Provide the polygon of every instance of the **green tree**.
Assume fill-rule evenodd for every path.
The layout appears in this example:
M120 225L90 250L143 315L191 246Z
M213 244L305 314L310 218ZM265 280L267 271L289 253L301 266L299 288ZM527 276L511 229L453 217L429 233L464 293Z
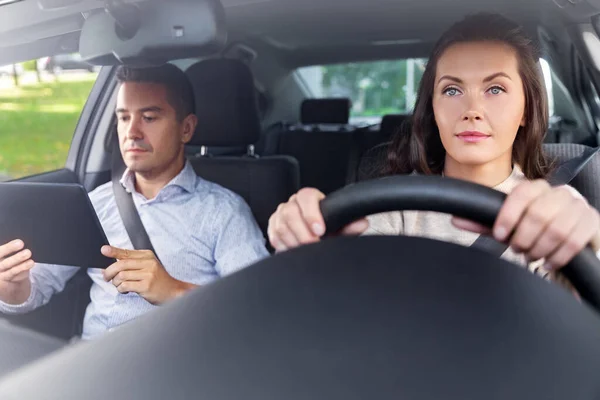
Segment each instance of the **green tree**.
M41 81L41 76L40 72L37 67L37 60L33 59L35 60L30 60L23 63L22 63L24 71L31 71L36 73L37 81L39 84Z
M367 62L331 65L323 67L323 85L326 94L341 94L335 91L345 91L354 103L354 115L379 115L396 112L405 112L408 108L406 97L407 69L407 60L391 60L387 61ZM414 72L415 87L417 87L423 72L422 63L417 60Z

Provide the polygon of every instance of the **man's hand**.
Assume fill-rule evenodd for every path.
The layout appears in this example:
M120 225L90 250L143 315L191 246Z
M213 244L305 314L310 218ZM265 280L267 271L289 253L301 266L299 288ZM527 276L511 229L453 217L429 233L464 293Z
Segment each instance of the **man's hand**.
M30 250L24 248L24 243L20 240L16 240L0 246L0 300L10 304L20 304L26 301L30 294L31 290L30 276L29 273L36 263L31 259L32 255Z
M112 282L120 293L132 292L137 293L152 304L158 305L175 298L196 287L196 286L176 279L169 275L151 250L131 250L121 249L110 246L103 246L101 251L104 256L119 260L103 271L104 279Z

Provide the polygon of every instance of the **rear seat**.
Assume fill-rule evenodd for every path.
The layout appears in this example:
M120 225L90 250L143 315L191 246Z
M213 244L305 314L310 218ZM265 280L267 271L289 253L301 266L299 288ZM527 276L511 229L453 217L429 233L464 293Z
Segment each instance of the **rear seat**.
M350 101L346 99L308 99L303 102L301 110L301 125L291 126L277 134L276 154L291 156L298 160L300 167L300 179L302 187L315 187L327 194L345 186L348 173L348 168L353 148L353 132L355 128L348 125L350 106Z
M301 108L301 124L285 126L282 124L279 130L271 133L267 139L271 153L293 156L300 164L301 187L314 187L327 194L357 180L359 163L362 156L370 149L381 143L388 142L411 116L400 114L385 115L382 119L379 130L359 128L348 124L351 104L350 99L310 99L304 101Z

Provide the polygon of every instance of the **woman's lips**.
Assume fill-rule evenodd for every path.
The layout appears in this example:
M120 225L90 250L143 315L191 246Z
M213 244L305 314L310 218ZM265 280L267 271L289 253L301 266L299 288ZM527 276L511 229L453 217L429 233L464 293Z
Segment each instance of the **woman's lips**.
M458 138L466 142L471 143L476 143L485 140L491 136L489 135L481 132L475 131L465 131L456 135Z

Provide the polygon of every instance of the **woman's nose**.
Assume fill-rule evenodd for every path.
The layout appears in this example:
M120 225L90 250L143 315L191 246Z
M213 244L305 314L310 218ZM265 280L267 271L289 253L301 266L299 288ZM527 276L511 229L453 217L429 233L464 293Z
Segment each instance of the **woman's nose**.
M483 120L483 114L484 116L483 107L481 100L477 95L474 94L466 97L467 102L465 110L462 117L463 121L476 121Z
M478 121L483 120L483 114L476 110L469 110L463 114L463 120L466 121Z

